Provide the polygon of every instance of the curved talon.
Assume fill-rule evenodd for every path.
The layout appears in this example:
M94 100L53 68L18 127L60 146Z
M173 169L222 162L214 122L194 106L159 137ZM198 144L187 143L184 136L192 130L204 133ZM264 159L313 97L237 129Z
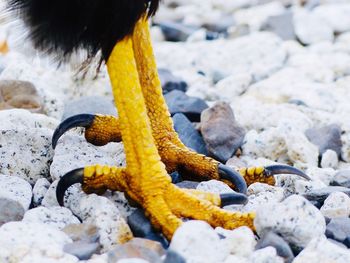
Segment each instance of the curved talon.
M64 133L73 128L82 127L87 128L92 125L93 122L95 118L95 115L89 114L80 114L71 117L63 121L56 129L53 135L52 142L52 146L54 150L56 146L59 139Z
M246 204L248 201L248 199L246 195L239 193L227 193L223 194L220 194L221 202L221 207L227 206L229 205L242 204Z
M300 170L294 167L286 165L272 165L264 168L264 172L265 176L269 177L278 174L294 174L299 176L307 180L311 180L311 178L303 172Z
M247 192L247 185L242 175L225 165L221 164L219 164L218 167L220 178L226 180L230 182L235 186L239 193L246 194Z
M83 168L79 168L79 169L72 170L72 171L64 175L59 181L56 190L56 196L58 203L62 206L64 206L64 196L67 189L71 186L77 183L83 184L84 173L84 169Z

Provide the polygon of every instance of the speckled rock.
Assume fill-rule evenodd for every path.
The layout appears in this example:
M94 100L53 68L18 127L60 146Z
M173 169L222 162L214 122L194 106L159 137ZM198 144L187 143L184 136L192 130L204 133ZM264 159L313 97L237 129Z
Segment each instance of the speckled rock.
M284 261L284 259L278 256L275 248L273 247L268 247L261 249L254 251L254 252L249 258L250 262L253 263L277 263L283 263Z
M44 197L50 186L50 182L45 178L40 178L42 179L38 179L33 188L33 202L34 206L39 206L41 203Z
M178 228L173 237L169 248L176 252L185 257L188 263L215 262L220 262L224 260L229 254L229 250L221 245L220 238L210 226L206 222L200 221L188 221Z
M80 207L82 219L84 223L95 224L99 230L100 239L100 243L103 247L102 251L106 251L112 248L116 245L127 241L132 238L132 234L130 229L125 220L121 216L120 212L114 205L111 201L104 197L93 194L82 198L80 202Z
M323 187L318 189L314 189L304 194L303 196L315 205L320 208L321 207L328 196L335 192L342 192L350 196L350 189L345 187L335 186L331 186L327 187Z
M3 198L15 201L21 204L25 212L26 211L28 210L31 203L32 195L32 188L30 184L24 180L18 177L14 176L9 176L0 174L0 198Z
M210 155L214 156L214 158L224 163L234 155L238 148L242 145L245 133L245 130L238 124L236 120L232 109L228 103L222 102L218 102L212 107L202 112L201 119L201 132L205 141Z
M60 230L61 230L66 226L70 224L77 224L81 222L72 214L72 213L69 209L62 207L53 207L47 208L43 207L40 207L29 210L25 214L22 222L37 223L48 225L56 228Z
M350 215L350 197L347 195L341 192L336 192L334 193L333 193L328 196L320 210L322 214L326 217L331 218L345 217L349 217Z
M231 254L242 257L248 257L253 253L256 242L254 234L250 228L246 227L241 227L234 230L227 230L219 227L214 230L219 234L225 238L220 240L223 246L227 246Z
M245 92L248 88L249 85L252 81L252 75L244 72L245 73L231 75L221 80L217 83L216 82L215 88L218 94L220 99L224 101L230 102L236 97L240 95Z
M67 235L51 226L47 226L44 224L24 222L10 222L0 227L0 244L2 248L9 249L12 251L16 251L20 247L34 247L39 249L44 248L42 249L51 248L62 249L65 244L73 242Z
M53 157L53 151L51 145L51 139L53 131L49 129L43 128L28 129L23 127L22 129L6 130L1 130L0 145L0 172L4 174L17 176L24 179L30 183L33 184L39 179L43 177L49 177L49 166Z
M304 247L313 238L324 234L326 227L324 218L320 211L304 198L296 195L292 195L284 200L282 203L267 205L257 211L256 217L254 223L259 235L263 234L271 230L281 235L288 242L297 246Z
M118 143L110 143L107 145L100 147L93 146L92 144L87 143L85 139L81 136L67 134L59 140L58 144L55 150L55 154L52 163L50 167L50 173L53 180L58 179L68 172L75 169L84 167L88 165L103 164L105 165L120 166L125 163L125 156L123 152L123 148L122 144Z
M350 261L350 251L335 244L327 240L324 236L320 236L320 237L312 239L307 246L295 259L292 263L326 263L333 262L342 263L346 263Z

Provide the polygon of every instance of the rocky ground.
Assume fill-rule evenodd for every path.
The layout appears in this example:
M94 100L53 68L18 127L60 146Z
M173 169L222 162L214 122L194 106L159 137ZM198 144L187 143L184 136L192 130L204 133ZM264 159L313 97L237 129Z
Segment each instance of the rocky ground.
M219 228L213 229L203 221L187 221L176 233L170 244L152 230L142 211L129 206L122 193L107 192L104 196L87 195L77 186L71 188L65 202L66 208L59 207L55 197L55 188L60 177L70 170L90 164L124 165L123 144L111 143L103 147L95 147L85 142L80 130L72 131L61 139L55 151L51 148L51 136L61 120L78 113L95 113L116 114L111 98L109 81L104 68L97 78L93 66L82 79L78 54L69 64L58 67L52 58L36 52L25 38L25 32L20 22L2 10L0 18L0 133L0 262L107 262L134 263L138 262L241 263L284 262L307 263L350 262L350 73L350 0L165 0L153 22L152 32L163 88L177 131L188 146L234 167L266 165L277 163L290 164L303 170L313 179L309 182L292 175L277 175L275 187L257 183L248 187L249 201L246 205L229 206L224 209L236 211L256 211L256 234L246 227L230 231ZM180 182L181 186L222 193L233 191L219 181L201 182ZM176 183L182 180L175 173L172 177ZM133 236L137 237L126 243L122 243ZM5 39L10 51L6 53Z

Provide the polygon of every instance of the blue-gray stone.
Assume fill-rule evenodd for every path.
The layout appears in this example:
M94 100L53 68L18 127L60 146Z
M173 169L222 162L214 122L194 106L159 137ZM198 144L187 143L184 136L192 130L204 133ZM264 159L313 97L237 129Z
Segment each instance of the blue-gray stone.
M327 225L326 230L326 235L327 237L335 240L340 242L344 242L347 237L350 236L350 218L344 218L346 217L342 218L335 218L331 219L330 223Z
M156 24L161 28L161 29L166 40L175 42L186 41L190 35L191 35L200 28L196 27L190 26L183 25L185 24L174 22L168 21L164 21Z
M186 263L186 262L185 258L181 256L181 255L174 251L170 250L169 249L163 262L164 263Z
M342 192L350 196L350 189L345 187L337 186L331 186L323 188L312 190L306 194L304 194L302 195L318 208L322 207L323 204L326 198L331 194L335 192Z
M188 86L186 82L180 78L176 76L173 75L169 70L165 69L158 69L158 72L159 76L162 86L163 94L166 94L174 90L179 90L183 92L186 92L188 88Z
M4 224L9 222L16 221L20 221L22 220L25 213L25 211L22 205L18 202L17 201L5 198L0 198L0 227Z
M100 250L100 246L99 243L88 243L81 241L77 242L75 242L67 244L64 246L63 251L67 253L75 256L79 259L82 260L86 260L90 259L92 255L96 253Z
M331 182L331 185L337 186L341 186L345 187L350 188L350 170L341 170L336 173Z

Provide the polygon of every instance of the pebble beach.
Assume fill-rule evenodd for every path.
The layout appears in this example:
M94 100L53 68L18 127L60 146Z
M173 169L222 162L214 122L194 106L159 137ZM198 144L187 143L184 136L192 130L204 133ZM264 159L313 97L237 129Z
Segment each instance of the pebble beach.
M105 263L345 263L350 261L350 0L163 0L159 10L150 22L152 38L164 95L174 122L174 126L184 144L198 152L212 157L232 168L285 164L293 166L305 172L311 180L288 174L275 175L276 185L254 183L248 187L248 203L241 205L230 205L223 208L231 211L255 213L255 232L246 226L231 230L212 227L204 221L186 220L169 242L153 228L141 209L130 204L123 193L108 191L102 195L84 193L78 184L70 187L64 199L65 207L60 207L56 199L56 187L59 179L69 171L89 165L101 164L115 166L126 166L123 143L112 143L99 147L89 144L84 137L84 130L79 128L67 132L52 149L53 132L62 121L79 113L117 115L105 64L97 73L98 60L93 61L89 67L83 67L84 51L78 52L66 63L58 63L59 58L35 50L27 36L27 31L17 14L6 10L6 0L0 1L0 263L57 263ZM214 180L204 182L184 181L179 173L172 173L172 181L180 187L196 189L219 194L232 193L232 189L222 182Z

